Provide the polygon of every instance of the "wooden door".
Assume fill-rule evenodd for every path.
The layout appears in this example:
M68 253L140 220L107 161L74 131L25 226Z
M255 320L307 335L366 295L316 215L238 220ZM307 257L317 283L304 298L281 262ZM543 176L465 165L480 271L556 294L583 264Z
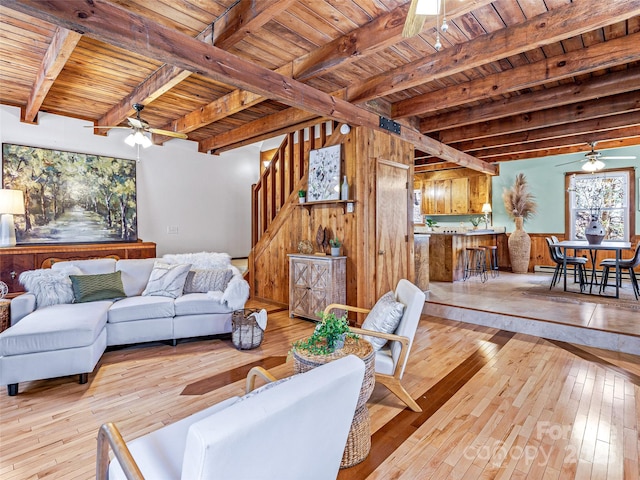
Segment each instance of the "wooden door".
M376 298L393 289L401 278L409 278L408 267L412 251L409 247L409 235L411 196L409 190L410 180L410 167L406 165L379 159L377 163L376 188L376 250L377 254L376 269Z

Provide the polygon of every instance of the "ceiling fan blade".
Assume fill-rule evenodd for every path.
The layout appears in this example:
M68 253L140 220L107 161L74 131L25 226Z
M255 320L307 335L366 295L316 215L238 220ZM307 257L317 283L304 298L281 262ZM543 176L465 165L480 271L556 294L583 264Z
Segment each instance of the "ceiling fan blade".
M587 161L589 159L577 159L579 160L574 160L567 162L555 165L557 167L567 165L573 163L578 163Z
M97 129L101 128L108 129L131 129L131 127L129 126L108 126L96 125L94 126L84 126L84 128L92 128Z
M152 133L167 136L184 139L187 139L188 137L187 135L183 133L164 130L154 128L150 128L147 130Z
M631 160L636 159L636 156L603 156L599 158L602 160Z
M422 31L426 17L427 16L421 15L417 15L416 11L418 0L412 0L407 15L403 29L402 36L406 38L412 37L416 35Z
M147 122L141 119L139 119L131 117L127 117L130 124L133 128L144 129L148 128L149 126Z

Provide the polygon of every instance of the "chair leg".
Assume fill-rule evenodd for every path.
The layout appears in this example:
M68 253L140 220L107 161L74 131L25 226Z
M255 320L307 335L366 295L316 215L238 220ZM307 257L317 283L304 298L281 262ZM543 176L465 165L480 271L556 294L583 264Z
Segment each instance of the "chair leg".
M638 300L640 295L640 287L638 283L638 281L633 268L629 268L629 273L632 285L634 291L635 299Z
M561 264L556 264L556 267L554 271L551 283L549 289L551 290L553 286L555 286L558 282L560 278L560 274Z
M603 272L601 280L600 291L600 293L604 293L606 289L607 283L608 285L609 268L606 264L604 267L603 265Z
M398 379L386 375L382 375L376 374L376 381L384 385L395 395L408 406L413 411L418 413L423 411L404 388Z

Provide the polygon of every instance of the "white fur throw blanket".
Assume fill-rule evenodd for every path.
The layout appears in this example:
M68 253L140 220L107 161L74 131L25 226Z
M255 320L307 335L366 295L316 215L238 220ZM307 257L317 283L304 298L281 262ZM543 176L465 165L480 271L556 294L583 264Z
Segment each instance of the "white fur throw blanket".
M194 270L217 269L229 267L231 264L231 259L230 255L226 253L204 252L197 252L199 253L166 254L162 257L165 262L171 264L191 264L191 268Z

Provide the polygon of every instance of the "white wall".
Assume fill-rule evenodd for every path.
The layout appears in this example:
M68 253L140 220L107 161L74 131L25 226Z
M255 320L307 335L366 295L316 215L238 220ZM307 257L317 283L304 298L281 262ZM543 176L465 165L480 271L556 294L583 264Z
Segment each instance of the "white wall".
M157 243L157 254L205 251L227 252L233 257L247 256L251 247L251 185L259 179L259 145L253 145L214 156L197 153L197 142L173 139L160 146L154 146L140 150L140 160L137 166L138 238ZM94 135L92 128L84 128L89 122L40 112L38 125L21 123L19 108L0 105L0 142L132 159L136 159L136 150L123 142L128 130L110 130L108 137ZM178 234L168 234L168 227L177 227Z

